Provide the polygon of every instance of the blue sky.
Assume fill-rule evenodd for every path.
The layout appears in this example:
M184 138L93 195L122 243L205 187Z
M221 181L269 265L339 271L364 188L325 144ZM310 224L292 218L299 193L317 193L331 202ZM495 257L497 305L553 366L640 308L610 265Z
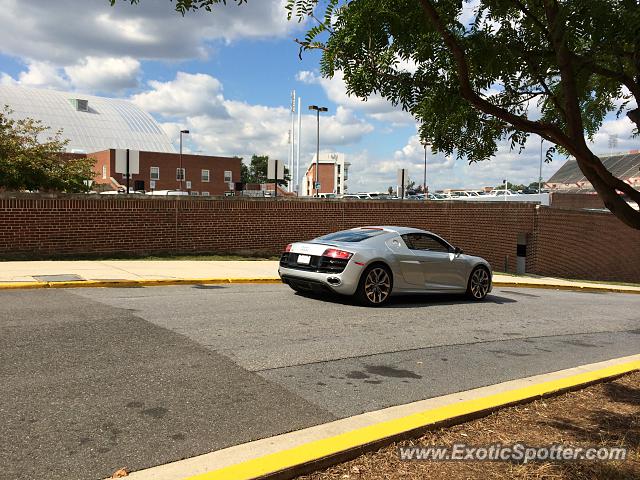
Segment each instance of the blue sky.
M286 21L285 0L254 0L239 8L233 2L211 14L202 11L183 18L173 10L169 0L143 0L139 7L123 2L113 9L106 0L32 0L26 3L15 0L0 0L0 65L0 82L130 99L154 115L174 141L180 128L190 128L189 150L212 154L250 156L253 152L287 160L290 92L294 88L303 99L302 165L310 163L315 147L315 118L307 113L308 104L323 104L330 110L322 119L321 150L345 152L351 164L349 191L384 190L395 182L397 168L408 168L410 177L421 184L424 152L417 137L415 120L378 97L365 102L348 97L340 75L330 80L318 77L319 53L305 53L300 61L294 38L301 36L303 26ZM502 144L494 160L473 165L429 153L428 183L431 188L478 187L500 183L505 176L518 183L537 180L539 159L539 139L531 138L526 150L520 156ZM618 150L638 148L638 141L630 139L631 125L626 119L609 118L596 138L594 151L606 154L609 135L619 136ZM564 162L560 157L551 165L544 165L543 177L548 177Z

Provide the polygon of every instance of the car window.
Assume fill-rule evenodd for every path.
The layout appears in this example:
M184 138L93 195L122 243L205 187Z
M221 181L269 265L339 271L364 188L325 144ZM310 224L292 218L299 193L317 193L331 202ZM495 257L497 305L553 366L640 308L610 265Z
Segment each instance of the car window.
M378 229L363 229L359 230L349 230L336 232L319 238L318 240L326 241L349 242L359 242L379 235L385 233L384 230Z
M449 252L449 247L440 240L427 234L417 233L412 233L408 234L402 235L403 240L409 249L413 250L442 252L447 253Z

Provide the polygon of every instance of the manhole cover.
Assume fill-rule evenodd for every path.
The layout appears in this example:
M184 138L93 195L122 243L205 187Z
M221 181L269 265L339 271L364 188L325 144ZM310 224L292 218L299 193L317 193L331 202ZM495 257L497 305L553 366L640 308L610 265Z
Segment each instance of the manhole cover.
M85 279L75 274L63 274L59 275L41 275L33 276L37 281L44 282L58 282L81 281L85 281Z

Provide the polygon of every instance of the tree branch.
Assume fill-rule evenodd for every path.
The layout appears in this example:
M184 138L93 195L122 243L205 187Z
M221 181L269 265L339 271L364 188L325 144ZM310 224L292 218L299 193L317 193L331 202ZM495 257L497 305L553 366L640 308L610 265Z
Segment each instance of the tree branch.
M433 24L443 40L446 46L453 56L456 66L462 96L473 105L483 112L494 116L512 125L520 130L536 134L550 141L564 146L570 142L563 132L554 125L541 122L532 121L524 117L512 113L496 105L481 97L472 87L467 59L464 50L455 37L446 26L433 4L431 0L419 0L423 9L427 21Z
M546 25L541 22L520 0L511 0L514 5L528 18L534 22L540 29L543 33L547 34L549 33Z

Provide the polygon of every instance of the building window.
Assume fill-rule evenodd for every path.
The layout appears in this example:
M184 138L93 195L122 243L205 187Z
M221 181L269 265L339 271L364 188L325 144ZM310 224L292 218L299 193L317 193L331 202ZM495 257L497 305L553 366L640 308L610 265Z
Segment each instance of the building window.
M159 167L150 167L150 180L159 180Z
M337 170L338 176L341 172L341 166L339 163L337 166Z
M102 179L107 179L107 167L108 166L104 165L102 167Z
M232 171L224 171L224 182L227 183L231 183L232 181Z
M201 196L210 196L210 193L207 191L203 191L201 194Z
M184 168L177 168L176 171L176 179L177 181L184 180L186 175L186 172Z
M191 191L190 194L192 196L199 196L199 192L195 191Z
M209 182L210 180L210 171L207 169L203 169L201 172L201 178L202 182Z

